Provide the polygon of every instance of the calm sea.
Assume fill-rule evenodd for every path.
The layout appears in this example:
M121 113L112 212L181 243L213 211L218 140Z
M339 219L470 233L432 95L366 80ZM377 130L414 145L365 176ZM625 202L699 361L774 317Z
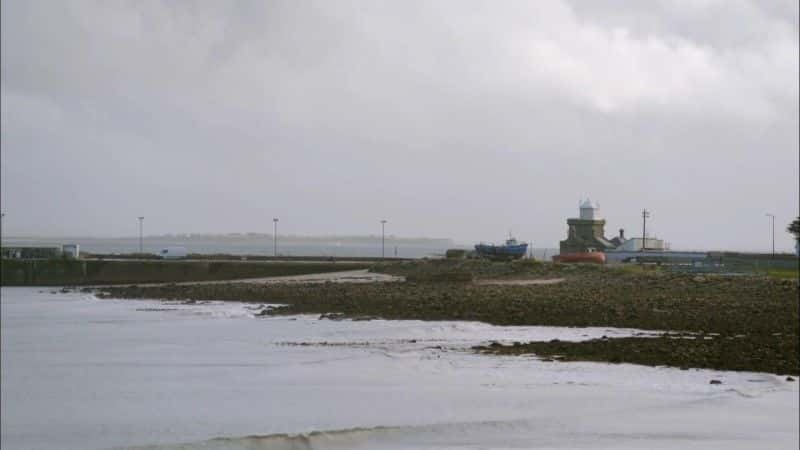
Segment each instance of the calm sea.
M560 339L566 341L628 336L637 330L597 328L502 327L473 322L370 321L320 320L317 315L257 318L255 305L216 302L187 304L155 301L100 300L84 293L62 293L48 288L1 288L1 440L2 450L143 448L153 450L245 450L278 449L451 450L544 448L553 449L795 449L798 441L798 385L769 374L659 368L620 364L546 362L533 357L495 357L473 353L469 347L480 343ZM711 378L723 380L723 385L708 385Z
M415 240L387 238L382 250L380 237L351 240L325 240L279 239L277 245L277 254L285 256L367 257L381 257L383 249L385 257L418 258L442 256L448 248L472 248L468 245L457 244L445 239ZM189 253L207 254L262 255L270 256L274 254L274 243L271 237L252 237L232 238L210 237L159 236L143 238L143 252L156 253L169 246L185 247ZM118 254L139 252L139 238L117 238L111 239L89 238L10 238L3 238L3 245L50 245L79 244L81 251L99 254ZM546 248L534 248L532 254L537 259L547 259L558 253L558 249Z

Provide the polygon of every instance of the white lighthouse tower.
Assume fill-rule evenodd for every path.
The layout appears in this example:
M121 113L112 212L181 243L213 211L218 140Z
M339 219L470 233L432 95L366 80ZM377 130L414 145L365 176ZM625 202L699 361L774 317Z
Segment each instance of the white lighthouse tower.
M579 208L580 212L579 216L581 220L600 220L601 218L599 210L599 203L593 203L588 197L585 201L580 204Z

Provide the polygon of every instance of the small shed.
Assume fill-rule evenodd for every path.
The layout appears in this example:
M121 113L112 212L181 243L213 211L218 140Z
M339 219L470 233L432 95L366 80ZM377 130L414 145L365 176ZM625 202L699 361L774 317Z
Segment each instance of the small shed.
M64 258L71 259L80 259L80 251L79 244L64 244L62 247L62 254Z

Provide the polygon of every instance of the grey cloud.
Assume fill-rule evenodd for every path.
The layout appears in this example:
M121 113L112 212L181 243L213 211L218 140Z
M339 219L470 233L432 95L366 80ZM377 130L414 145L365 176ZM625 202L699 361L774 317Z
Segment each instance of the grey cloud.
M678 247L761 249L767 245L765 212L773 212L787 222L798 213L798 69L797 6L795 2L629 2L598 2L108 2L2 2L2 201L9 233L133 235L136 215L146 214L152 232L263 231L274 214L285 218L285 229L300 233L370 233L380 217L389 217L396 234L452 237L461 240L500 239L510 227L523 239L554 246L565 233L564 218L574 215L579 196L600 200L611 229L638 227L637 211L646 206L654 211L653 229ZM781 234L779 244L788 249L789 238Z

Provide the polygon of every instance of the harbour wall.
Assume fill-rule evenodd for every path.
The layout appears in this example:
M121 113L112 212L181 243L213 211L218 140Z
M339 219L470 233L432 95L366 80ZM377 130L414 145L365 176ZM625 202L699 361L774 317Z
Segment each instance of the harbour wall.
M3 259L0 263L0 286L45 286L78 285L122 284L168 282L215 281L278 276L287 276L361 269L368 268L370 264L359 262L260 262L238 261L200 261L84 260L51 259L29 260Z

